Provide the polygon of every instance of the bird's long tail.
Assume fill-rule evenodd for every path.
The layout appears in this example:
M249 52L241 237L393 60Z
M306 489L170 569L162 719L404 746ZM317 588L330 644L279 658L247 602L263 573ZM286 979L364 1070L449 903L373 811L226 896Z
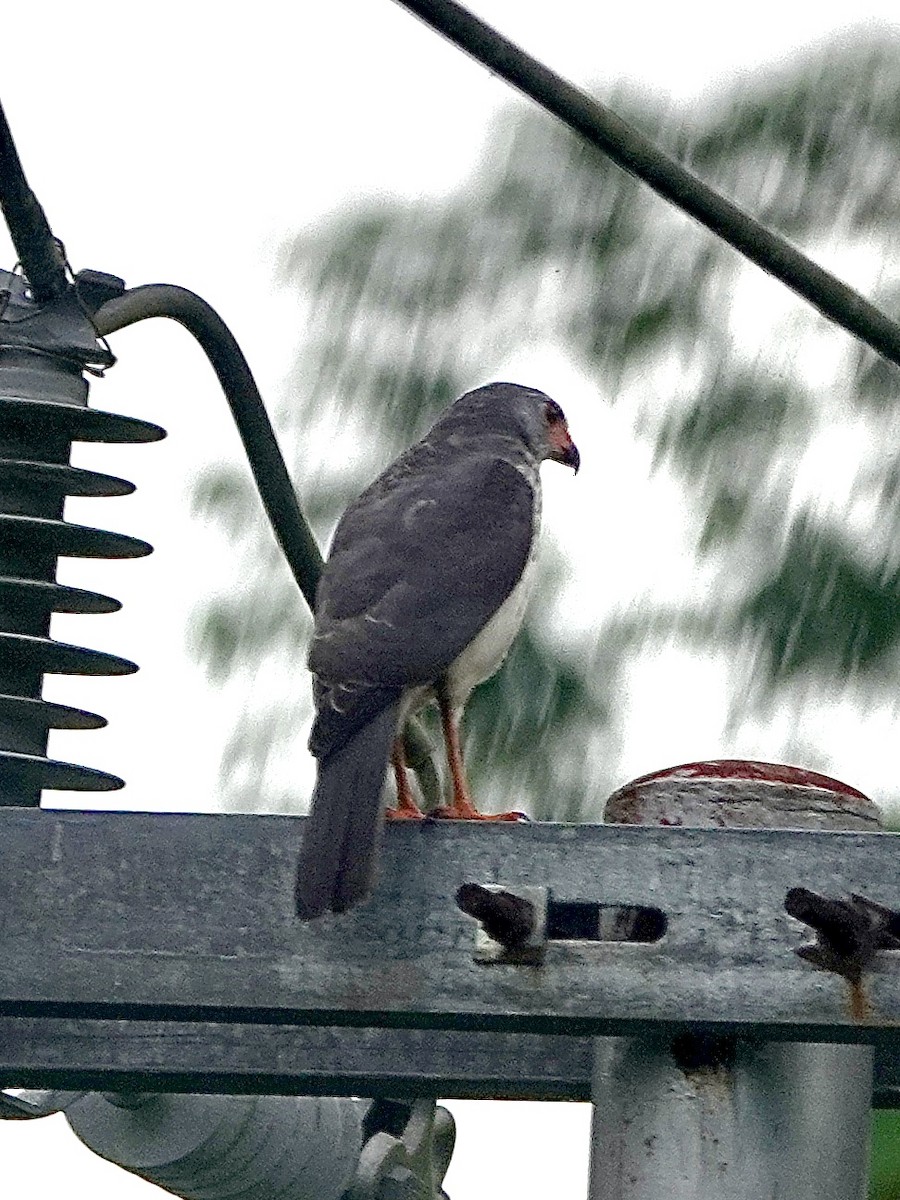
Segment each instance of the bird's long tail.
M296 913L301 919L310 920L328 911L341 912L364 899L372 889L381 837L382 817L382 795L391 743L397 729L398 705L394 702L360 728L342 747L320 761L317 779L299 858L295 890Z

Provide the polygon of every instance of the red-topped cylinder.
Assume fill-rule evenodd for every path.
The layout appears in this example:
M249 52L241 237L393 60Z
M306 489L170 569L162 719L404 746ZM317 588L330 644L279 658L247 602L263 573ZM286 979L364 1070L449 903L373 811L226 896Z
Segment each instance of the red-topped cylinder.
M610 823L649 824L700 827L746 827L877 830L882 825L879 806L857 789L824 774L794 766L748 760L724 759L681 764L641 776L618 789L609 797L604 810L604 820Z

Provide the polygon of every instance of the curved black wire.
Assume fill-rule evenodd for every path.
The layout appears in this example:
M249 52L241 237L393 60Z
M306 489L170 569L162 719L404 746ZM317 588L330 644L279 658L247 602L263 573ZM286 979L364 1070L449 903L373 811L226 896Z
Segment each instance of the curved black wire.
M134 288L100 306L93 319L98 332L105 335L150 317L166 317L179 323L189 331L202 347L216 374L235 420L261 500L295 579L310 609L314 609L316 588L324 561L300 506L257 385L243 353L224 321L206 301L186 288L165 284L152 284Z
M177 321L193 335L205 352L225 394L245 450L264 508L296 581L311 611L314 611L316 589L323 565L322 555L301 510L264 403L249 366L237 342L223 320L207 302L189 290L175 285L157 284L133 288L103 304L92 317L98 333L106 335L150 317L164 317ZM406 724L404 740L407 762L417 775L428 806L440 804L440 784L431 756L431 744L421 725L413 719Z
M43 210L27 181L3 109L0 105L0 207L6 220L15 249L36 301L41 304L48 303L62 295L68 286L63 258Z

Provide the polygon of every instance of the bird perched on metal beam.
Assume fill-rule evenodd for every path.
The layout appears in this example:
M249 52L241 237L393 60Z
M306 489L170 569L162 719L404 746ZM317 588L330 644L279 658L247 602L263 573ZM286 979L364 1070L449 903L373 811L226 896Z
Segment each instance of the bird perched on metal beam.
M350 505L339 522L317 592L314 634L309 655L316 711L309 748L318 761L317 779L299 860L295 894L297 915L304 919L345 910L366 897L373 885L383 814L382 794L389 761L396 776L398 803L388 816L421 817L406 775L401 736L406 719L431 700L439 706L453 788L453 803L429 815L457 819L517 819L519 814L483 815L473 805L465 779L458 730L459 717L472 689L497 671L521 625L527 601L541 510L540 463L549 458L578 470L580 459L561 408L541 391L500 381L468 392L449 408L422 439L403 453Z

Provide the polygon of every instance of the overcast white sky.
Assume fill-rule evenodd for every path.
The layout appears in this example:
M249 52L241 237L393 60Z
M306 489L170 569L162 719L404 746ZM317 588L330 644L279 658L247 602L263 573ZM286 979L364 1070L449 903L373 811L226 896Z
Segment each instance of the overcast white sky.
M97 0L91 6L51 1L4 6L1 96L28 175L76 269L89 266L119 274L131 285L165 280L195 289L224 315L249 359L265 396L275 401L297 341L298 303L273 285L275 257L284 240L328 211L374 194L435 195L471 171L498 108L525 102L388 0L333 0L287 5L266 0L243 6L164 0L145 6ZM114 336L119 366L93 388L92 403L156 421L170 430L168 441L150 446L80 448L74 461L133 478L139 491L128 499L70 503L69 518L122 530L153 542L157 553L134 563L65 564L59 577L122 598L126 608L114 617L58 619L54 635L134 658L142 668L132 679L55 681L47 693L112 717L108 731L57 737L54 753L120 773L130 785L114 803L139 808L216 808L216 771L228 713L185 651L185 628L197 595L230 570L217 536L189 518L189 483L207 463L242 458L229 416L202 357L181 331L159 321ZM748 10L704 2L601 5L575 0L475 0L474 10L579 84L625 78L664 93L685 107L715 83L789 54L840 27L876 21L900 27L895 0L859 0L855 5L761 0ZM572 1198L584 1195L587 1157L586 1106L452 1105L460 1121L460 1138L447 1186L454 1200ZM41 1197L76 1192L100 1200L150 1199L151 1187L94 1158L57 1118L34 1123L0 1123L0 1157L6 1193ZM593 429L582 394L565 401L574 429ZM13 265L8 240L0 234L0 266ZM692 757L685 744L672 747L672 760Z

